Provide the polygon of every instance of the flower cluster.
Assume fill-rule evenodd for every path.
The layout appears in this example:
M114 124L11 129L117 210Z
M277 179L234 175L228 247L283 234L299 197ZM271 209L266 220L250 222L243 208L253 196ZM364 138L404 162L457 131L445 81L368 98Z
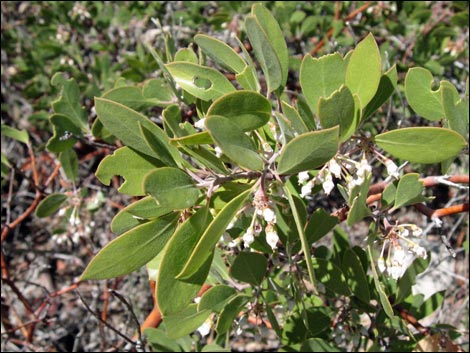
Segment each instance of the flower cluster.
M276 249L279 238L275 228L276 220L276 215L271 203L261 188L254 196L253 204L255 211L251 223L242 238L245 247L249 247L255 240L255 236L261 233L262 227L258 220L258 216L261 216L264 220L266 224L265 228L264 228L266 236L266 241L273 250Z
M302 185L301 192L301 197L305 198L310 195L313 187L317 184L321 184L325 193L329 195L335 186L332 178L342 179L346 181L347 187L350 192L357 186L362 185L370 176L372 172L372 167L368 159L366 153L362 153L361 159L359 162L351 159L344 155L339 154L329 161L318 173L314 178L310 179L310 172L299 172L298 177L299 185ZM398 178L399 167L391 160L374 151L381 163L386 167L388 175L395 178Z
M396 280L402 276L411 262L416 257L427 258L427 254L426 249L420 246L415 242L409 239L410 237L419 238L423 234L422 229L414 224L403 224L393 226L385 237L385 239L378 262L378 267L380 271L387 274ZM385 247L389 242L388 252L385 260L384 256Z

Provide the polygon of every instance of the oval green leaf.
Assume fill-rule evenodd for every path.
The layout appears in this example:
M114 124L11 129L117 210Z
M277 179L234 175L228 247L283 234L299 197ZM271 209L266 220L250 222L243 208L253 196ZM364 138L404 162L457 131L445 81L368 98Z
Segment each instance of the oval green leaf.
M413 204L422 202L426 200L422 193L424 189L424 183L419 180L419 173L409 173L400 178L398 185L396 189L395 202L393 209L398 209L398 208Z
M235 259L232 266L231 265L230 273L233 278L239 281L248 283L256 286L260 285L266 273L267 265L267 260L265 256L259 253L251 252L241 252Z
M160 310L164 317L171 314L176 313L187 307L196 296L208 273L210 268L210 263L202 265L206 270L201 276L199 281L195 283L184 282L175 278L182 269L189 258L193 249L211 220L211 217L207 208L202 208L180 225L166 246L161 263L158 275L156 287L156 296ZM199 312L204 310L198 307Z
M235 162L241 167L250 170L262 170L264 166L262 159L256 151L255 147L249 137L241 130L237 124L233 122L228 118L216 115L213 115L206 118L205 125L214 141L221 149L226 156Z
M217 215L207 228L201 238L198 242L184 268L178 275L177 278L180 279L190 278L199 271L201 267L211 255L215 246L226 229L229 224L243 205L251 192L251 188L240 194L228 203Z
M149 119L143 115L119 103L107 99L95 97L95 108L99 119L102 123L106 130L121 140L125 145L145 154L156 158L164 160L166 156L178 153L174 146L170 145L166 134L155 124ZM155 139L159 141L159 147L161 147L161 153L150 147L146 140L142 134L142 128L145 128Z
M277 169L280 174L292 174L307 170L314 169L329 161L336 153L338 149L338 140L339 126L333 128L310 132L298 136L291 140L283 149L280 156Z
M321 97L318 104L318 114L322 128L330 128L339 124L340 131L339 133L341 141L345 141L354 133L357 123L355 120L355 102L353 96L350 91L346 86L342 86L339 90L333 92L332 95L327 98Z
M319 58L313 58L309 55L305 56L302 62L300 70L300 82L303 94L305 97L311 109L318 115L318 104L320 97L328 97L336 90L340 88L345 81L346 68L347 66L341 55L338 52L333 54L325 55Z
M343 255L342 268L343 272L346 276L348 285L351 289L355 296L359 298L363 303L369 304L370 298L369 284L365 273L359 258L357 254L353 251L351 249L347 249Z
M163 167L148 173L143 180L143 188L145 193L154 197L158 204L165 208L180 209L188 208L194 205L197 201L199 195L199 191L195 186L192 178L182 170L170 167Z
M175 340L184 336L194 331L204 323L211 313L209 310L206 310L198 312L197 308L197 304L191 304L180 312L172 314L164 318L164 322L167 333L168 338Z
M60 209L63 204L68 198L65 194L56 193L49 195L40 202L37 207L35 212L37 217L41 218L48 217L52 215Z
M206 292L202 296L200 301L198 304L198 309L199 311L207 309L217 313L221 311L226 303L230 300L231 297L236 294L236 290L234 288L227 285L218 285L211 288Z
M352 94L356 94L359 96L362 108L366 107L375 95L379 86L381 75L381 57L379 49L373 36L371 33L358 44L351 55L346 71L346 75L345 80L346 86L350 89Z
M138 269L143 266L157 255L163 249L176 227L179 214L170 214L170 215L142 224L123 234L106 245L92 260L86 268L80 279L81 281L86 280L99 280L112 278L128 274Z
M243 59L229 46L225 43L219 40L204 34L199 34L194 37L194 40L199 47L213 60L225 69L229 70L230 72L237 73L242 73L247 65Z
M268 122L271 115L271 104L265 97L258 93L250 91L236 91L225 95L213 102L207 113L208 116L215 115L219 115L228 118L244 131L251 131L263 126Z
M417 67L415 68L411 68L407 73L405 80L405 94L408 102L411 107L416 113L429 120L434 121L441 120L444 116L444 111L442 106L441 93L440 91L441 87L436 91L432 90L434 79L431 73L426 69Z
M192 95L205 101L216 99L225 94L236 90L224 75L215 69L187 62L174 62L166 65L166 67L178 85Z
M394 130L375 136L375 141L378 146L395 157L403 159L412 162L428 164L437 163L456 156L466 145L465 139L457 133L449 129L432 127L413 127Z
M318 258L312 258L313 266L317 280L330 290L338 294L349 296L351 292L347 284L346 278L340 268L333 263L332 261Z
M115 151L112 155L106 156L100 163L95 174L98 179L105 185L110 185L111 180L114 175L118 175L124 178L124 182L118 189L119 192L134 196L141 196L145 195L142 184L144 176L150 171L162 166L162 163L158 160L144 154L139 153L128 147L121 147Z
M218 323L217 321L216 331L218 335L222 335L231 329L233 322L239 313L244 307L248 301L249 301L250 297L241 294L236 296L224 307L219 316Z

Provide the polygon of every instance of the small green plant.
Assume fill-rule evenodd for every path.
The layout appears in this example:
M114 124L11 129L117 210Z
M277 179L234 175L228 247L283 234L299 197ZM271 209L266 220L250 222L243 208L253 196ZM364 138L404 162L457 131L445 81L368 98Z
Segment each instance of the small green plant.
M429 121L443 121L444 127L422 126L396 128L380 133L369 122L397 90L398 74L395 64L385 70L379 48L371 33L344 56L336 53L314 58L308 54L303 58L298 75L302 92L290 92L285 89L289 70L289 52L278 23L267 9L255 4L243 24L260 71L239 39L242 55L220 40L200 33L193 38L199 52L184 48L173 54L167 45L166 64L151 46L147 48L157 62L161 75L138 86L127 86L121 81L94 101L97 119L90 128L80 102L76 83L59 74L52 81L64 89L61 98L53 104L55 113L51 118L55 133L47 145L51 151L60 153L72 179L76 177L76 157L71 149L78 140L120 142L124 144L101 162L95 175L106 186L116 174L124 178L119 192L140 198L120 211L109 225L118 237L103 248L82 273L81 281L106 279L129 274L146 265L151 280L156 282L156 298L164 325L144 331L154 350L178 351L188 348L188 336L205 325L212 333L213 342L204 349L226 349L229 335L243 330L250 317L259 318L276 332L282 349L293 351L322 351L384 349L413 351L431 331L410 331L402 312L412 313L418 320L434 312L443 300L442 291L425 300L411 291L417 275L425 270L430 260L429 252L420 243L423 225L393 219L398 209L427 202L426 185L417 172L404 172L404 164L440 164L443 175L468 144L468 85L463 99L451 83L444 81L433 91L430 71L417 67L409 70L403 83L407 101L416 114ZM351 245L348 233L340 225L344 220L349 228L365 220L369 226L360 247ZM69 199L63 194L53 194L42 201L37 212L53 213ZM344 205L333 214L314 202L322 194L343 198ZM151 119L142 112L154 107L162 108L161 118ZM428 212L429 221L439 225L439 214ZM453 328L431 328L446 336ZM321 241L333 233L330 247ZM211 286L198 298L202 286ZM200 339L198 349L208 342Z

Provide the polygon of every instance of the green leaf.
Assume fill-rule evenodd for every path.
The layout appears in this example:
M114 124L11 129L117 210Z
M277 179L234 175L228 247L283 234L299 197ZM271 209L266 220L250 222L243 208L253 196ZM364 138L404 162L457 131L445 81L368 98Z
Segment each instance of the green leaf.
M282 101L281 104L283 113L287 119L290 123L290 127L292 128L294 132L298 134L302 134L310 131L311 130L307 127L299 113L295 108L286 103L287 102Z
M200 65L186 62L174 62L165 65L177 84L190 94L205 101L214 100L227 93L234 91L236 90L233 86L222 73L212 68L201 66Z
M119 235L153 218L157 218L173 211L171 208L165 207L158 205L154 198L152 196L148 196L133 203L119 211L117 215L116 214L111 222L111 231Z
M145 175L152 170L163 165L160 161L146 155L140 153L128 147L121 147L112 154L104 158L99 165L96 172L96 177L105 185L110 185L112 177L116 175L122 176L125 180L123 184L118 189L119 192L135 196L140 196L145 195L142 183Z
M396 89L398 77L396 66L397 65L393 65L390 69L383 74L380 80L379 86L375 95L365 108L361 119L365 119L375 112L386 102Z
M165 317L163 321L165 325L168 337L171 339L176 339L184 336L194 331L198 328L204 323L211 313L209 310L197 311L197 304L191 304L180 312L169 315Z
M170 143L173 145L186 145L184 146L191 145L210 144L214 143L211 137L207 131L197 133L181 137L175 138L170 139Z
M64 203L68 198L65 194L55 193L49 195L42 200L38 205L35 212L37 217L41 218L48 217L52 215L60 209Z
M351 226L368 216L372 213L366 202L368 194L369 187L371 179L371 176L368 176L362 184L358 187L352 190L349 201L351 205L347 218L347 222L348 226Z
M434 79L431 73L427 69L416 67L408 70L405 80L405 94L408 102L411 107L416 113L429 120L434 121L442 119L444 116L444 111L442 106L441 93L441 87L436 91L432 90Z
M153 131L152 131L143 125L138 121L139 130L145 141L150 148L158 157L162 162L169 166L180 166L183 160L177 149L169 143L169 139L160 129ZM154 133L158 131L157 135Z
M363 110L376 94L381 78L381 57L379 49L373 36L371 33L357 45L350 58L346 71L345 81L346 85L351 91L352 94L357 94L360 99L361 106Z
M280 155L278 163L278 170L279 174L292 174L307 170L314 169L329 161L336 153L338 149L338 137L339 127L337 126L332 128L319 131L314 131L300 135L291 140L283 149Z
M194 37L194 40L196 43L204 52L208 56L223 68L231 72L236 73L242 73L247 65L245 61L229 46L225 43L219 40L204 34L199 34Z
M263 170L264 164L256 150L251 139L240 129L238 125L229 119L222 116L213 115L206 118L205 124L212 138L221 149L226 156L235 162L241 167L250 170Z
M143 266L158 254L164 247L168 240L175 230L179 214L170 214L170 215L144 223L123 234L106 245L92 260L86 268L80 279L81 281L86 280L96 280L112 278L128 274L138 269Z
M281 29L279 24L269 10L259 3L252 6L252 15L255 16L264 33L267 37L272 47L279 62L281 71L281 84L283 87L286 83L288 74L288 68L289 60L287 46ZM273 87L274 91L277 87Z
M448 129L432 127L413 127L394 130L375 136L375 141L378 146L395 157L410 161L411 162L430 164L440 162L452 157L457 156L466 145L465 139L457 133Z
M369 243L367 249L369 260L371 267L375 287L379 295L379 298L385 313L389 318L393 320L394 316L393 309L380 281L378 275L375 265L374 258L372 254L371 243L373 238L369 236Z
M165 106L170 104L176 100L175 94L169 86L163 79L159 78L153 78L153 79L146 80L142 89L142 94L145 99L155 101L159 103L158 106Z
M248 283L256 286L260 285L266 273L267 265L267 260L265 256L259 253L249 252L241 252L235 259L231 267L230 272L231 276L235 279L239 281Z
M29 144L29 136L26 130L19 130L11 127L4 124L1 124L1 135L9 137L14 139L25 144Z
M62 152L73 147L77 140L75 137L80 137L82 134L82 132L70 118L64 115L58 114L54 114L48 119L53 126L53 136L49 140L47 144L47 148L49 151L57 153Z
M309 338L309 339L303 342L301 348L300 347L300 352L342 352L342 350L332 345L327 341L323 339L319 338Z
M183 351L179 344L175 342L175 340L168 338L167 334L163 330L161 327L157 329L153 328L145 328L143 332L146 338L146 340L150 345L153 352L179 352Z
M426 199L422 194L424 187L424 183L421 181L419 181L419 174L415 173L409 173L400 178L396 191L394 210L405 206L425 201Z
M222 96L212 103L207 113L208 116L215 115L219 115L228 118L245 132L254 130L264 125L268 122L271 115L271 104L265 97L258 93L250 91L236 91Z
M156 99L148 98L144 97L142 92L142 88L138 87L126 86L124 87L120 87L114 88L108 91L101 97L121 104L126 106L134 110L141 110L152 107L157 106L161 106L160 101Z
M464 137L468 142L469 134L469 104L468 99L460 99L460 98L456 89L452 84L446 81L441 81L441 94L443 107L446 119L448 120L449 127L453 130L457 132Z
M237 80L244 89L259 92L260 88L259 82L258 82L257 78L253 72L253 71L252 67L248 66L247 65L243 71L243 72L236 74L236 78Z
M184 268L177 276L178 279L186 279L197 273L205 262L212 254L214 247L229 224L246 201L252 190L249 189L234 198L221 210L207 228L201 238L198 242Z
M313 266L315 273L317 281L321 283L328 289L338 294L348 296L352 293L351 292L347 284L346 278L340 268L334 264L331 260L327 260L318 258L312 258Z
M393 183L388 184L382 193L381 202L384 207L388 207L393 205L395 201L397 185L398 185L398 181L394 181Z
M280 61L272 45L269 40L268 36L264 31L259 21L253 16L248 16L245 21L246 31L253 48L256 57L266 78L268 94L282 85L283 75Z
M98 117L103 124L106 130L118 138L126 145L142 153L163 160L167 160L169 155L173 155L178 153L175 147L170 145L167 135L155 124L149 119L143 115L121 104L102 98L95 98L95 106ZM153 136L153 140L158 142L159 151L150 147L147 141L150 135ZM143 135L142 131L148 131L147 140Z
M197 161L203 166L211 169L216 172L221 174L228 175L229 173L224 164L215 154L210 152L208 149L203 146L193 146L189 147L181 146L180 147L184 152L192 157Z
M193 249L211 220L207 207L200 209L179 226L165 248L158 275L156 287L156 297L160 310L164 317L171 314L176 313L187 307L196 296L208 273L210 266L210 262L201 266L206 269L199 280L191 283L184 282L175 278L182 269L187 261ZM199 308L197 309L201 311L208 308Z
M335 227L338 223L338 217L332 216L331 215L319 207L312 215L307 225L306 226L305 231L309 244L313 244L319 240Z
M225 285L219 285L212 287L202 295L200 302L198 304L198 311L209 309L213 312L219 313L224 307L227 302L236 294L236 290L232 287Z
M249 301L250 297L245 295L240 294L231 299L229 303L224 307L219 316L216 327L216 331L218 335L223 335L231 329L233 322L238 315L240 311L244 308L247 302Z
M338 90L345 81L346 69L347 65L339 53L334 53L317 58L313 58L309 55L305 56L302 62L300 70L300 82L303 94L311 108L318 115L318 102L321 97L329 97L334 91Z
M355 101L350 91L346 86L342 86L339 90L334 91L328 98L321 97L318 104L318 114L322 128L330 128L339 125L340 130L339 131L340 140L343 141L347 140L354 132L357 125L357 121L355 121Z
M67 116L67 117L75 126L81 130L86 131L87 127L87 116L85 111L80 104L80 92L77 84L73 78L67 80L62 73L58 72L51 78L51 84L58 87L61 87L61 92L59 98L52 103L52 106L56 114Z
M63 170L65 174L70 181L74 181L77 179L78 175L78 157L76 153L73 149L69 149L59 154L59 159Z
M173 61L182 61L191 63L198 64L198 58L196 54L192 49L188 48L180 48L176 53Z
M348 285L351 289L355 296L365 303L369 305L370 299L369 284L365 273L360 260L357 254L351 249L347 249L344 254L341 268L347 279Z
M143 188L145 193L154 197L158 204L166 208L179 209L184 209L193 206L197 201L199 194L199 190L196 188L192 178L182 170L170 167L164 167L152 171L145 175L143 182Z

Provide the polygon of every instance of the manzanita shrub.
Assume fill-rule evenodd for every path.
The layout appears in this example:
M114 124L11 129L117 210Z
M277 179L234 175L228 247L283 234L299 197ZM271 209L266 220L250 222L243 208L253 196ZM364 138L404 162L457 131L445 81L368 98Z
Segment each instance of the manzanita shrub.
M404 81L405 96L413 111L426 120L444 122L442 127L423 126L396 128L379 134L369 123L397 89L398 72L395 65L385 69L374 35L369 34L343 57L339 52L317 58L305 55L299 73L301 92L286 91L290 56L279 25L269 11L261 5L253 5L251 14L244 19L244 27L253 51L253 59L239 40L240 54L220 40L200 33L194 37L198 52L188 48L159 55L151 46L147 48L158 64L161 75L138 86L128 86L122 81L94 101L97 118L90 128L85 111L80 107L76 82L57 74L52 83L63 86L63 96L53 104L55 113L51 118L55 133L48 145L49 150L59 153L69 175L76 179L76 159L72 147L78 139L120 140L123 145L101 161L95 176L107 186L115 174L124 178L119 192L140 198L117 213L109 226L118 237L105 246L87 266L80 280L101 280L126 275L146 265L150 280L156 281L156 300L163 319L162 326L144 331L154 350L177 351L191 349L189 337L205 326L213 339L200 341L195 350L229 350L229 336L245 331L249 317L256 317L260 326L268 325L277 335L283 351L395 350L413 350L428 332L412 331L398 309L406 310L419 320L434 312L444 300L441 291L423 302L423 296L411 294L416 275L425 270L430 260L430 252L419 244L423 226L391 219L397 210L427 201L419 173L406 173L397 165L440 164L443 175L468 144L468 83L464 99L452 84L443 80L435 91L432 76L425 68L410 68ZM333 214L312 202L319 193L330 195L335 188L344 200L340 211ZM41 203L37 212L45 217L68 201L63 194L53 194ZM351 245L347 228L365 220L369 226L360 245ZM152 119L141 113L155 106L163 110L161 117ZM381 181L382 189L373 203L369 198L371 185ZM318 242L328 234L332 234L331 242Z

